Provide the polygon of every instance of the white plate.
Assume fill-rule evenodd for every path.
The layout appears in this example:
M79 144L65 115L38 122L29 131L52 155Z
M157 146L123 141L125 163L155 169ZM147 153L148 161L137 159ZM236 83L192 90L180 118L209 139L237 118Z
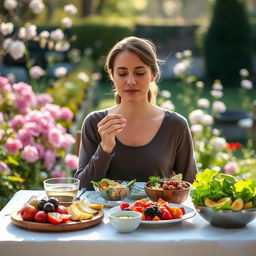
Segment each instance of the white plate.
M144 189L144 184L146 183L142 182L136 182L134 187L131 193L128 197L130 199L136 200L144 198L148 197L147 196Z
M141 221L141 225L150 226L154 226L156 227L165 225L170 224L171 224L183 221L192 217L196 214L196 211L193 209L187 206L180 204L174 204L172 203L168 205L171 207L183 207L185 211L185 214L181 217L183 218L177 219L166 220L154 221L147 221L143 220ZM117 206L112 208L111 208L109 212L120 210L119 206Z
M91 203L102 204L106 207L111 207L118 206L122 201L110 201L106 200L97 194L97 192L93 191L86 194L86 197ZM127 198L126 197L123 201L130 202L132 201Z

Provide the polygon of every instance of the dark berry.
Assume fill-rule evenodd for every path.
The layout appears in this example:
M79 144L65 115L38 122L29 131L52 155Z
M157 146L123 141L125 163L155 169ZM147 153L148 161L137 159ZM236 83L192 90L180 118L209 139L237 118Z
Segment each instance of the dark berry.
M53 212L55 209L54 205L51 203L48 202L44 205L43 210L46 212Z
M55 209L57 209L59 205L59 200L53 197L52 197L48 199L48 203L50 203L54 205Z
M144 212L145 214L153 218L156 214L155 209L153 207L149 207L145 209Z
M162 212L159 210L157 210L156 215L157 216L160 218L162 217Z
M43 210L44 206L47 202L47 201L43 199L41 200L40 200L38 204L38 208L39 210Z

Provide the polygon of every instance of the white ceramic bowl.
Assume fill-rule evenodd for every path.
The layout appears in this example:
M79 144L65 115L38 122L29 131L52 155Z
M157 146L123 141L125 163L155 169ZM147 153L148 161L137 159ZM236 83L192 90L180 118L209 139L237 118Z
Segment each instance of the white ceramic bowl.
M121 211L116 211L110 212L109 216L110 222L113 228L115 228L118 232L123 233L128 233L133 231L138 228L138 227L140 224L142 215L140 212L130 211L123 211L119 210Z

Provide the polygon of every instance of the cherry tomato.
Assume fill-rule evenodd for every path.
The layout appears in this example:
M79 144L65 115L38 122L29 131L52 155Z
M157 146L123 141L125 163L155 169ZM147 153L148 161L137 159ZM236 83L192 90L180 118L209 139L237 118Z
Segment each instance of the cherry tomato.
M109 186L106 184L101 184L100 187L101 190L103 190Z

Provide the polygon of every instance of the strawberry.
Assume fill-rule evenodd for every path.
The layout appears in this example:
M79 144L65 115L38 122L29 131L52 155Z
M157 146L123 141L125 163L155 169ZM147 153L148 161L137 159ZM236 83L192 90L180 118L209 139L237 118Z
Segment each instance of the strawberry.
M130 204L126 202L122 202L120 205L120 210L124 210L130 207Z
M62 222L63 218L62 219L62 214L55 212L48 212L48 221L53 224L58 224Z
M67 214L61 214L63 224L64 223L68 221L71 220L71 215Z

